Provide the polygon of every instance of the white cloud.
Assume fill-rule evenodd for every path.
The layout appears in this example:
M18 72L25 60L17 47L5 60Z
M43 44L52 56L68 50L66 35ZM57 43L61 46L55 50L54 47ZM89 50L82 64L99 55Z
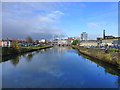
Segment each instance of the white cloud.
M91 28L95 28L99 27L99 24L98 23L90 22L92 23L88 23L87 26Z
M102 34L88 34L88 39L91 40L97 40L98 37L102 37Z
M36 37L36 35L32 35L35 34L37 34L37 39L38 38L43 35L43 32L45 37L46 35L46 38L51 36L52 34L56 34L62 31L62 29L58 27L57 29L55 25L57 24L58 21L59 23L59 19L63 14L64 16L64 13L60 11L52 10L49 11L44 8L45 6L40 4L34 3L19 3L21 4L16 3L12 4L14 3L7 3L3 4L3 17L2 15L3 21L3 35L4 37L8 37L12 38L13 37L18 38L16 37L21 38L23 38L27 36L27 35L31 35L35 37L32 38ZM40 5L42 6L39 6Z
M56 14L64 15L64 13L60 11L54 11L55 15Z

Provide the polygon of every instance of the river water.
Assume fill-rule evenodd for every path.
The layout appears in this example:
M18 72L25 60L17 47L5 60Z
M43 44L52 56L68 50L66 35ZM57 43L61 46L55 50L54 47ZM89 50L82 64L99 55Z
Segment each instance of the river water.
M94 60L80 54L79 54L77 50L73 49L70 47L52 47L54 48L44 49L39 51L31 52L23 55L15 56L11 56L13 57L5 60L3 61L5 62L0 63L1 66L2 64L2 84L3 88L119 88L120 86L120 71L113 66L111 66L97 60Z

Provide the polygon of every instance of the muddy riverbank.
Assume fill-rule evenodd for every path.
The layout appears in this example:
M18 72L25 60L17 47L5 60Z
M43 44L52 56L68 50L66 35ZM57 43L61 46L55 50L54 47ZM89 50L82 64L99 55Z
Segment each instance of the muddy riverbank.
M104 49L98 49L92 48L88 48L77 46L72 46L73 48L78 49L78 51L82 54L86 55L95 59L100 60L107 63L117 66L119 69L120 67L120 52L112 52L108 50L107 54Z

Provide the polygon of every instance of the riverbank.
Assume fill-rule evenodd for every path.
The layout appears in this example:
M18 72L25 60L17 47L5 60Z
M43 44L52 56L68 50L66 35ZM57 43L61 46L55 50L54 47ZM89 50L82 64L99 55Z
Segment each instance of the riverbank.
M15 48L11 47L3 47L2 50L2 57L16 54L20 54L28 52L30 52L34 51L48 48L53 47L53 45L46 45L42 46L36 46L22 47Z
M120 52L117 50L108 50L106 53L104 49L89 48L82 47L80 46L76 46L72 45L73 48L78 49L78 51L82 54L86 55L92 58L103 61L110 64L117 66L119 69L120 67Z

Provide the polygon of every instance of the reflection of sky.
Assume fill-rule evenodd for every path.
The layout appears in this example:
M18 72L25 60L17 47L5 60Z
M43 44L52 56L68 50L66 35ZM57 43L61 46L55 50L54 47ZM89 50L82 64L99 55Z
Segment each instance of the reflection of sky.
M55 87L66 87L70 88L79 87L89 87L117 87L117 83L116 85L117 80L117 76L109 74L104 72L104 68L100 67L96 67L98 66L94 63L92 63L86 59L78 55L75 50L70 49L60 48L55 47L46 51L41 52L34 54L31 61L29 63L26 59L26 57L21 57L18 64L15 66L11 64L11 61L4 62L3 65L3 87L26 87L30 88L34 87L38 88L40 87L44 88Z

